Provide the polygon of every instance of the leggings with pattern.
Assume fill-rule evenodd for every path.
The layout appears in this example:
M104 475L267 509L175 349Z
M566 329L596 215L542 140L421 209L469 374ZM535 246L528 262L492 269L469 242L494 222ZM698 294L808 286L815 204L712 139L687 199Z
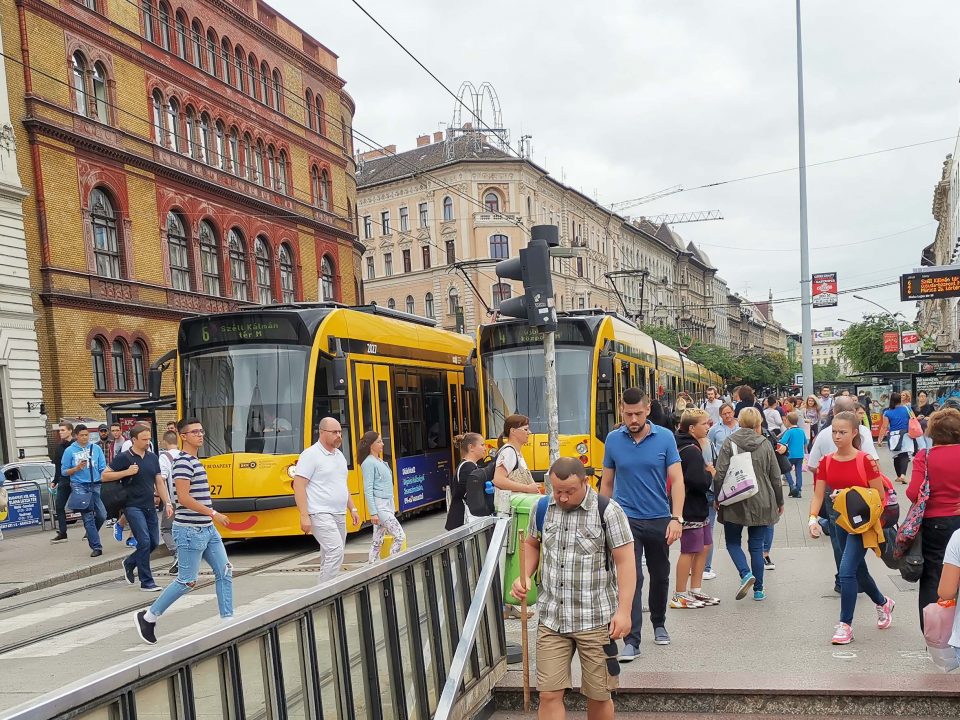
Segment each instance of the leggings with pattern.
M396 517L392 500L376 498L375 501L379 524L375 525L373 531L372 543L369 554L369 562L373 563L379 558L385 535L390 534L393 538L390 554L395 555L401 552L406 539L404 531Z

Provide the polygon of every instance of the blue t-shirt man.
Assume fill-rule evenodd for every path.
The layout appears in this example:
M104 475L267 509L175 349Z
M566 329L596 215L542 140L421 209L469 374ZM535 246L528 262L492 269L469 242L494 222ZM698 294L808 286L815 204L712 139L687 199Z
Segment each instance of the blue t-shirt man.
M668 429L646 422L649 433L636 442L625 424L607 435L602 467L615 471L613 499L622 507L628 518L636 520L647 520L667 518L672 516L667 490L667 471L671 465L681 463L675 437Z
M787 446L787 457L791 460L802 460L804 456L806 441L806 437L803 431L798 427L795 426L790 428L778 438L778 443Z

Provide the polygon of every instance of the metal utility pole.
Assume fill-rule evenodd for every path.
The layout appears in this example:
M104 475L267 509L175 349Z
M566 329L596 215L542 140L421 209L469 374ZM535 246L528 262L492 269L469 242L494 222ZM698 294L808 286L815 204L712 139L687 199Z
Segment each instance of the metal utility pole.
M544 328L544 359L548 429L548 441L549 461L551 466L560 457L559 442L559 428L556 371L555 333L553 329ZM549 483L549 479L545 475L545 482Z
M803 394L807 396L814 393L811 307L812 303L807 214L804 102L803 95L801 14L800 0L796 0L797 73L799 147L800 236L801 266L802 354Z

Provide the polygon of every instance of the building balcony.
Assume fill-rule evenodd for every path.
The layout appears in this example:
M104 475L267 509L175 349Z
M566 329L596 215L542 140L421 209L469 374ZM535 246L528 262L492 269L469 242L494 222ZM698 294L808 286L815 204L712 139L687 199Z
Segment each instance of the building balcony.
M504 213L478 212L473 214L473 218L474 226L489 226L518 225L522 224L522 215L518 213Z

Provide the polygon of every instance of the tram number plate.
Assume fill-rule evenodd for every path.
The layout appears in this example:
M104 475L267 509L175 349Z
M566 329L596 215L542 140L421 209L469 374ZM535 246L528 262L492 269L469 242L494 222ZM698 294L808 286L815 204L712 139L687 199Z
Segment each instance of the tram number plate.
M370 354L377 354L377 344L369 343L367 343L367 353Z
M210 491L212 496L217 496L221 493L222 489L222 484L210 484Z

